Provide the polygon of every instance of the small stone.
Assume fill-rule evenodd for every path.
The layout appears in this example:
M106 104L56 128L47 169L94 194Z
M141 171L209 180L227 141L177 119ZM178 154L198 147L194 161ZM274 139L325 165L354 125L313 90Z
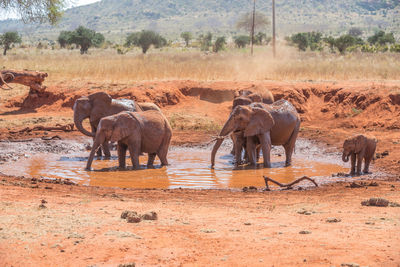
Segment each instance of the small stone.
M303 231L305 230L301 231L300 230L299 234L311 234L311 231Z
M121 219L125 219L129 216L133 216L138 215L137 212L133 211L129 211L127 210L121 213Z
M145 220L157 220L158 218L158 216L156 212L151 212L147 213L143 215L142 214L142 219Z
M341 222L341 219L335 218L329 218L325 221L329 223L334 223Z
M45 189L51 190L53 188L51 187L46 186Z
M359 267L359 264L355 263L342 263L341 266L344 267Z
M248 222L246 222L245 221L244 225L248 226L252 224Z
M141 217L137 215L132 215L134 216L128 216L127 218L127 222L130 223L139 223L142 219Z
M135 263L128 263L126 264L119 264L118 267L135 267Z
M214 233L217 231L214 229L202 229L199 231L206 233Z
M395 202L390 202L389 205L391 207L400 207L400 204Z
M42 205L43 204L47 203L47 201L43 199L41 201Z
M389 201L385 199L381 198L370 198L369 200L363 201L362 200L361 205L366 206L372 206L383 207L387 207L389 205Z
M47 208L44 204L40 204L39 207L39 209L46 209Z

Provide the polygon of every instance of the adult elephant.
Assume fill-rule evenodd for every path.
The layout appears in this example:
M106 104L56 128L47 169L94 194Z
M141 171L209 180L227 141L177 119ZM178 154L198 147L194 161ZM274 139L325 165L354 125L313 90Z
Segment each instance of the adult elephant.
M114 115L105 117L100 120L99 126L95 137L93 146L85 169L90 170L94 155L97 149L103 144L109 141L117 142L119 165L120 168L125 168L126 149L129 149L132 164L134 169L139 169L139 155L142 153L148 153L148 161L147 166L152 167L156 156L158 156L163 166L168 165L167 156L169 146L172 135L172 130L168 121L162 113L154 110L140 112L124 112Z
M143 103L143 109L140 104L132 100L124 99L114 99L108 94L104 92L97 92L86 97L82 97L76 100L73 108L74 112L74 123L79 131L88 136L94 137L101 118L119 113L123 111L129 111L158 110L160 109L153 103ZM81 123L87 118L89 118L91 129L90 131L86 130ZM108 142L102 145L106 157L110 157L110 152ZM98 156L103 155L100 148L97 153Z
M256 153L256 148L258 144L261 146L264 158L264 167L271 167L270 156L271 145L281 145L285 148L286 159L285 166L290 166L293 152L300 127L300 118L298 113L291 103L285 100L279 100L270 105L259 103L254 103L248 106L238 106L234 108L220 133L220 137L214 145L211 156L211 164L214 168L216 154L223 141L224 137L233 132L235 133L235 166L240 163L242 148L242 142L246 142L246 148L250 165L256 165L257 158Z

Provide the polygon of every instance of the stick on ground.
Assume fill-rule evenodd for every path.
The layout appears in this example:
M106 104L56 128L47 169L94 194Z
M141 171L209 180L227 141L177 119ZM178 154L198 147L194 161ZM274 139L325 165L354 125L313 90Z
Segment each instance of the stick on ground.
M300 182L300 181L307 180L311 181L317 188L318 186L318 184L312 179L306 176L302 176L304 177L298 179L291 183L287 184L283 184L276 181L266 176L264 176L263 175L266 186L266 190L269 191L270 191L269 184L268 186L268 181L269 181L276 184L281 187L285 187L287 189L291 189L293 185Z

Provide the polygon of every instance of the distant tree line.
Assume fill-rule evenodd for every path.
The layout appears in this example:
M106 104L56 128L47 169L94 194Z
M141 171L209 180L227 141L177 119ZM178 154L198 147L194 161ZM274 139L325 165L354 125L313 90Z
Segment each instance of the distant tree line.
M319 32L306 32L294 34L286 38L289 44L295 46L301 51L311 50L312 51L322 51L327 46L332 53L338 52L341 54L348 52L360 51L361 52L385 52L389 51L394 52L400 52L400 44L397 44L393 33L387 33L383 31L378 31L376 32L365 40L361 37L362 31L357 28L352 28L347 33L335 38L331 36L324 36Z

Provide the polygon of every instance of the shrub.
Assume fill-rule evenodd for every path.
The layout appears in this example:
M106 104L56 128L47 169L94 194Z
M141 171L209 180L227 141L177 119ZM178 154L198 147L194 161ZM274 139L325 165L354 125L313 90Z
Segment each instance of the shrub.
M240 35L242 36L238 36L234 38L235 45L239 48L245 48L246 46L246 45L250 44L250 37L245 35Z
M224 46L226 45L226 41L225 37L218 37L215 42L214 46L213 47L213 51L217 53L222 50L224 50Z

